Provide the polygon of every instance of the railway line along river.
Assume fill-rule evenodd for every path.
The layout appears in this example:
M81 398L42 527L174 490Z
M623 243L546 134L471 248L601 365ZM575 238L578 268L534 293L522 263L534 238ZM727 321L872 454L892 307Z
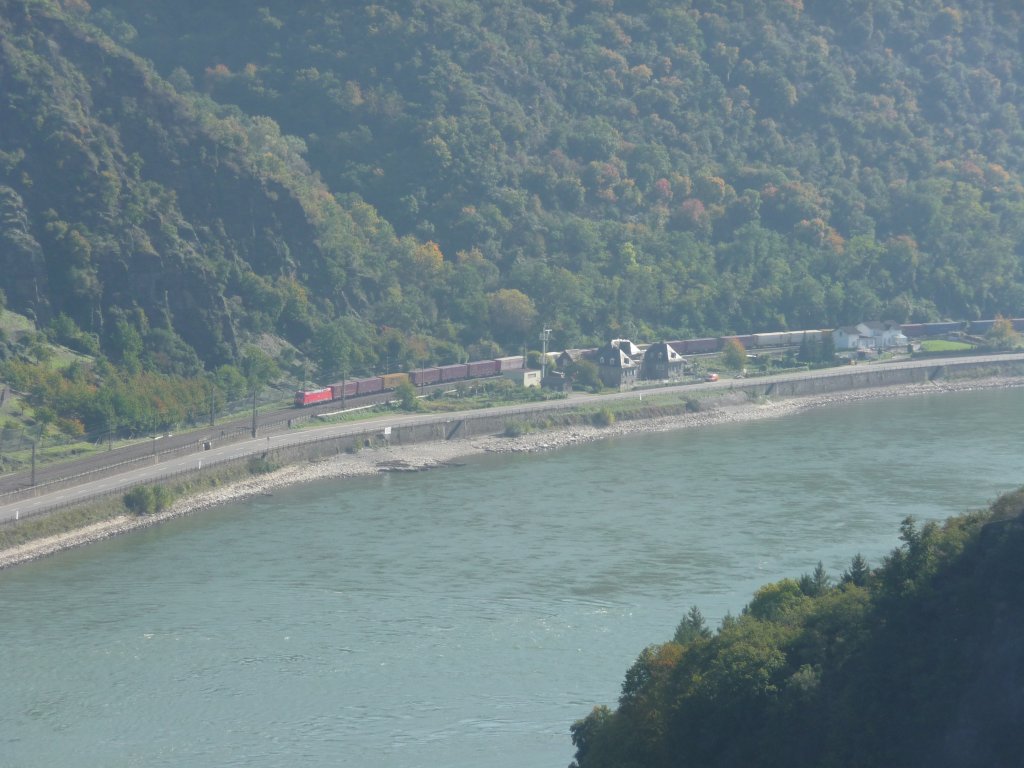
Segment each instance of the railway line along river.
M568 726L598 704L614 704L625 671L645 645L667 640L690 605L698 605L712 623L740 610L760 584L811 571L819 560L836 577L859 551L874 565L895 545L901 518L939 519L980 506L1024 482L1024 449L1019 440L1024 388L867 400L774 419L618 438L557 452L474 457L451 469L312 483L249 499L0 573L0 690L0 753L4 766L337 766L566 766L572 755Z

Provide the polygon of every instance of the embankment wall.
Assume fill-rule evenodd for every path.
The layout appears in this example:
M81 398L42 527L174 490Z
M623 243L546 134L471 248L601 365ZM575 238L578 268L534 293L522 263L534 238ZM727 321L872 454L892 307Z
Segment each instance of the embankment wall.
M925 383L951 377L961 378L977 375L1019 375L1024 372L1024 362L1018 359L974 361L946 361L940 364L899 368L875 369L868 366L852 366L843 370L829 369L802 377L770 382L759 382L755 380L736 381L732 388L760 397L796 397L826 394L843 391L888 386Z

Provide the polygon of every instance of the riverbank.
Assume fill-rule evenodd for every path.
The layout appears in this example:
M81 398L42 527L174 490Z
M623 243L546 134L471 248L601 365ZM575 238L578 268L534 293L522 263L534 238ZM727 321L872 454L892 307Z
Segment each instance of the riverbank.
M515 437L491 436L372 449L289 466L180 499L164 512L143 517L124 515L62 534L32 541L0 552L0 569L31 561L71 548L249 497L268 494L281 487L316 480L342 479L398 471L422 471L454 464L465 457L487 453L516 453L558 450L599 440L634 434L709 427L719 424L788 416L813 408L881 398L901 397L944 392L1024 387L1024 377L998 377L973 380L967 379L885 387L775 400L749 401L745 399L725 397L707 410L666 417L621 421L602 427L582 425L526 433Z

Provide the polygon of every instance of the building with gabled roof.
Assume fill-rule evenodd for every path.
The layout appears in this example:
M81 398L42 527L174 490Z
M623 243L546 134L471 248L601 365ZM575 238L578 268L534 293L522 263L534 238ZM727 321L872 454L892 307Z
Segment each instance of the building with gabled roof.
M669 343L663 341L651 345L644 352L641 371L641 377L646 380L670 380L682 378L685 367L685 359Z
M604 386L619 389L628 388L635 385L639 377L644 352L630 340L620 339L615 339L597 349L596 358L600 380Z

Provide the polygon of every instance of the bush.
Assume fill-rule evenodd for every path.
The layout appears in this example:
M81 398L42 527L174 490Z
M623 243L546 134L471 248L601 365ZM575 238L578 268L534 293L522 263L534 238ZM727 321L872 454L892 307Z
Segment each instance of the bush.
M522 436L530 431L530 425L524 422L507 422L503 433L505 437L510 437L510 438Z
M256 475L261 474L266 474L275 471L279 466L275 463L268 459L266 455L254 456L249 459L247 463L247 468L250 474Z
M132 489L124 495L123 499L125 506L129 511L141 516L162 511L168 507L174 500L174 492L162 485L138 486Z
M418 411L424 409L417 396L417 392L414 386L408 381L402 381L395 390L395 395L398 401L399 408L404 411Z
M126 493L123 498L125 506L129 511L137 515L144 515L149 514L154 511L155 507L153 491L149 486L137 486Z
M601 427L608 427L615 423L615 415L609 408L604 407L592 415L591 422L594 426Z
M160 512L167 508L174 501L174 495L172 491L163 485L156 485L151 487L151 495L153 502L153 511Z

